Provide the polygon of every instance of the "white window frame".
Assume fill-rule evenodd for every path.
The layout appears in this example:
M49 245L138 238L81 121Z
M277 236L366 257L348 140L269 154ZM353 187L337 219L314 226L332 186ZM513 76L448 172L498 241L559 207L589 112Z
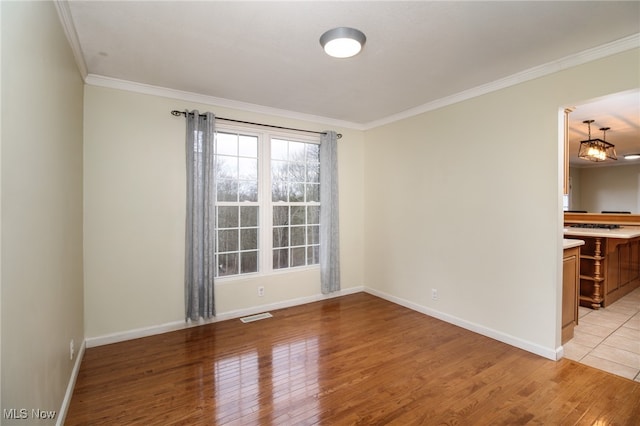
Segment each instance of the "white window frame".
M320 269L319 263L315 264L273 269L273 221L272 214L274 205L289 205L289 203L272 202L271 183L271 139L281 139L298 142L315 144L320 145L320 134L305 134L292 131L290 132L278 129L265 129L226 123L217 121L215 128L216 132L238 133L258 137L258 192L259 219L258 230L258 272L220 276L216 276L216 282L225 282L269 275L280 274L303 270ZM224 201L219 204L216 199L216 206L225 205Z

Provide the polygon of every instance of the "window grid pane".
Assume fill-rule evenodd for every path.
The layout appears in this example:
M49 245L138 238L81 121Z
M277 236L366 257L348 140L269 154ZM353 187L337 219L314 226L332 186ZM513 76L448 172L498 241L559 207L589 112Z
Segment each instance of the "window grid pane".
M270 138L267 132L264 137L226 129L216 133L214 152L216 189L215 254L217 264L216 277L224 277L319 264L319 222L320 200L319 195L320 167L319 144L284 138ZM271 266L267 254L261 251L270 248L260 246L271 240ZM270 236L260 225L263 219L272 224ZM264 189L267 198L260 200L259 195ZM271 200L267 193L271 190ZM266 209L263 214L260 206ZM267 265L260 265L265 260ZM264 143L264 149L259 148Z
M225 204L216 206L216 257L218 268L215 276L226 276L258 272L259 262L259 231L258 222L259 206L238 206Z
M258 140L256 136L224 132L217 132L215 146L216 214L215 256L217 264L216 276L220 277L259 272L259 251L260 243L259 230L258 179L259 171Z
M273 139L271 151L271 165L272 191L271 198L274 204L273 211L273 269L279 269L318 264L319 242L319 210L320 206L319 191L319 145L311 143Z

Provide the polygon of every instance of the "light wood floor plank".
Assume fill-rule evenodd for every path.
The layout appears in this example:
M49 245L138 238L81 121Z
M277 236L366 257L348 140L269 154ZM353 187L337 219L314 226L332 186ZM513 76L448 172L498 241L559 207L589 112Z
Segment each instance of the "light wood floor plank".
M246 324L232 320L86 350L66 420L67 425L355 425L507 425L522 424L565 425L598 424L637 425L640 418L640 383L609 374L568 360L554 362L402 307L365 293L357 294L272 312L273 318Z

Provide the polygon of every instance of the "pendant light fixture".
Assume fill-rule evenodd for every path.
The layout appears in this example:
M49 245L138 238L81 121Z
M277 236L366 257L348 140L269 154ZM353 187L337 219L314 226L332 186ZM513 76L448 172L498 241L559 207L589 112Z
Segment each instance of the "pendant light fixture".
M617 160L617 157L614 145L606 141L606 131L611 129L608 127L599 128L603 133L603 139L596 138L592 140L590 132L590 126L595 120L586 120L582 122L588 125L588 140L582 141L580 143L578 157L589 161L598 162L604 161L608 159Z
M320 38L320 43L326 53L332 57L341 58L346 58L354 56L360 52L366 41L366 36L360 31L356 29L347 27L338 27L325 32Z

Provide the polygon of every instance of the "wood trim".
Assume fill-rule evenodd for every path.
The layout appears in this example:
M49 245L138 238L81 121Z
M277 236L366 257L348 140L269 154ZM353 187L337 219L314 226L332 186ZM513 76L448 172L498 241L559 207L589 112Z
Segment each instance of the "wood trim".
M569 145L569 115L573 110L573 108L565 108L564 111L564 156L563 179L563 194L568 196L569 192L569 156L570 152Z
M564 223L600 223L605 224L636 225L640 225L640 214L612 214L590 213L572 213L564 212Z

